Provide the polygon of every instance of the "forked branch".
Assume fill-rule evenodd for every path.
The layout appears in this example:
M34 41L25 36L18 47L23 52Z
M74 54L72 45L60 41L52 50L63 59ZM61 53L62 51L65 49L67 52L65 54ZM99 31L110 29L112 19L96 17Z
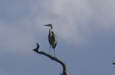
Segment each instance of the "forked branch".
M58 63L61 64L63 71L64 72L60 75L67 75L66 66L64 63L65 62L63 62L56 57L53 56L45 52L39 50L40 46L38 42L36 45L38 46L34 49L32 50L35 51L37 53L45 56Z

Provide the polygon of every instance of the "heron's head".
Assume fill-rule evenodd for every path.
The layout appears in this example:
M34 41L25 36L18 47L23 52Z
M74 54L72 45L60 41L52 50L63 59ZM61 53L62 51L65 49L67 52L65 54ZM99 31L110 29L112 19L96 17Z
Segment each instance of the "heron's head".
M52 29L53 28L52 24L47 24L43 26L47 26L51 28Z

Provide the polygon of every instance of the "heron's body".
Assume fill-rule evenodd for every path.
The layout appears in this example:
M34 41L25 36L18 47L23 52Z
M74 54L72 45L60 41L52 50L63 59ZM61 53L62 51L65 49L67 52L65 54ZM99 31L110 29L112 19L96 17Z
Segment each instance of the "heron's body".
M55 50L57 43L55 34L52 29L53 29L52 24L48 24L44 26L49 26L50 27L49 32L48 38L50 46L50 48L51 46L54 51L55 54Z
M55 50L57 43L56 39L55 34L51 29L49 29L49 33L48 38L50 46Z

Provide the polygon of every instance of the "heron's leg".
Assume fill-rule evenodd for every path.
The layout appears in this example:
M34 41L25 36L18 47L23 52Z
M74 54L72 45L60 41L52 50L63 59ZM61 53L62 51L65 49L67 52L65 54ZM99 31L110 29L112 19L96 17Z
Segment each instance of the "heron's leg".
M51 52L51 44L49 47L49 55Z
M56 57L55 50L56 49L53 49L54 53L54 57Z

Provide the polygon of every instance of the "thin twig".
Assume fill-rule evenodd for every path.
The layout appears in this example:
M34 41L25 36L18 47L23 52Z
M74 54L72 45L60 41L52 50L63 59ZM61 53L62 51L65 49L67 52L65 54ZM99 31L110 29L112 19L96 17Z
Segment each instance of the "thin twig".
M64 63L65 62L63 62L56 57L53 56L45 52L41 51L39 51L40 46L38 42L36 45L38 46L34 49L32 50L35 51L37 53L45 56L58 63L61 64L61 65L63 69L63 73L60 75L67 75L66 66Z

